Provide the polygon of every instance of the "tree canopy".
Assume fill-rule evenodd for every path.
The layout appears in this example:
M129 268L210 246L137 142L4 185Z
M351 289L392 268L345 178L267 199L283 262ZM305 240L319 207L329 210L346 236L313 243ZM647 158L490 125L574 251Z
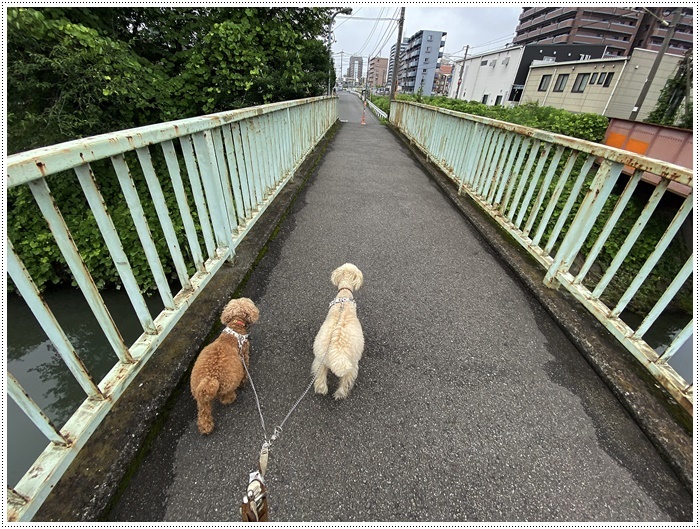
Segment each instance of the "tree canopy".
M72 8L61 7L25 8L11 7L7 13L8 152L12 153L86 136L164 121L278 101L325 94L329 71L335 76L323 39L332 10L327 8L253 7L130 7Z

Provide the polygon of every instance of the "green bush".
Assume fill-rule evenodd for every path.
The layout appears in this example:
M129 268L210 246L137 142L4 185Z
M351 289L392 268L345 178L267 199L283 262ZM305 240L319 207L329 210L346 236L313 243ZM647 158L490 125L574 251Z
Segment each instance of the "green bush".
M420 102L424 104L521 125L595 142L600 142L604 137L608 124L608 119L601 115L590 113L575 113L553 107L541 106L536 103L525 103L514 107L496 106L490 106L474 101L466 101L448 98L444 96L422 96L420 101L417 96L402 94L397 96L399 100Z

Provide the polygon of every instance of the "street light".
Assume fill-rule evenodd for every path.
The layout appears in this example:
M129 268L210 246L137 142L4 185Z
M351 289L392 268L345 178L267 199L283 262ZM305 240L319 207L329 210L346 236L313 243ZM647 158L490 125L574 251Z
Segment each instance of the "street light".
M338 14L348 15L352 14L352 8L348 7L342 7L335 11L331 16L328 26L328 35L327 33L328 41L329 63L328 80L327 96L331 95L330 79L331 81L331 74L332 56L331 49L332 27L334 19ZM342 63L341 65L341 76L342 74Z

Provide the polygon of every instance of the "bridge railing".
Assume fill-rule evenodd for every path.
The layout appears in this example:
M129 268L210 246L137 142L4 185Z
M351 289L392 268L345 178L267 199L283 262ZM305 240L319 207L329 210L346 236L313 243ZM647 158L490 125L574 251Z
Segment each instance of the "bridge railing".
M87 398L63 426L55 425L9 371L6 377L7 392L49 441L48 446L15 486L8 485L8 520L29 521L82 446L198 294L227 259L232 261L238 244L292 176L301 163L337 119L337 98L320 97L260 106L106 134L9 156L6 162L6 187L9 193L28 188L76 282L83 293L116 357L114 367L98 382L86 366L85 355L91 353L70 342L24 264L40 257L23 250L30 241L6 239L7 273L79 385ZM93 216L102 236L103 247L89 249L112 261L144 332L134 343L125 343L92 277L76 226L70 227L61 212L64 205L51 188L66 188L66 179L73 179L68 193L74 197L81 194L87 217ZM161 299L163 310L153 318L146 304L141 283L144 270L135 271L126 254L133 255L134 244L145 254L145 265ZM131 234L115 228L114 217L131 215ZM106 200L100 189L110 185L122 192L118 201ZM178 284L172 289L165 268L175 269ZM168 246L165 251L154 242L163 237ZM68 207L76 208L73 199Z
M466 193L491 216L545 268L544 281L547 285L561 284L605 326L663 385L689 413L693 413L694 390L691 377L687 381L668 362L684 343L692 337L694 319L690 316L668 346L657 352L644 337L666 308L684 306L687 314L692 314L692 253L680 251L677 236L683 224L692 217L693 171L682 167L590 142L517 125L410 102L393 101L390 121L437 165L455 181L461 193ZM691 187L690 196L668 199L663 212L665 229L644 230L672 181ZM662 178L641 206L637 203L643 192L630 201L645 171ZM622 311L633 305L637 318L631 317Z

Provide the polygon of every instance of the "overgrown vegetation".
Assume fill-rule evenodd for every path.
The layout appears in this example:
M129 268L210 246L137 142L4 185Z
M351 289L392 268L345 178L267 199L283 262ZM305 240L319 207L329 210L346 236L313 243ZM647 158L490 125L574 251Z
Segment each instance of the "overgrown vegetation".
M689 129L693 129L693 107L691 95L693 72L693 61L692 50L688 50L684 57L679 61L678 68L673 78L669 78L663 88L656 106L645 121L652 123Z
M536 103L527 103L512 107L486 105L475 101L466 101L439 96L422 96L419 101L418 96L399 94L396 99L400 100L415 101L420 103L499 120L570 136L590 141L598 142L603 139L608 125L608 119L601 115L589 113L575 113L553 107L541 106ZM373 97L371 101L384 111L388 112L389 102L388 97Z
M325 94L331 59L322 40L330 10L322 8L234 8L212 7L182 8L159 7L59 8L11 8L7 12L7 34L8 152L12 153L83 137L143 125L272 102Z
M9 154L83 137L155 123L284 100L323 95L331 72L331 86L335 81L330 56L322 39L332 10L327 8L191 7L11 8L7 9L7 141ZM70 283L73 278L28 188L22 187L8 190L7 233L38 287ZM121 282L75 176L69 173L49 176L47 182L73 236L81 255L99 288L111 288ZM156 288L115 175L108 162L91 164L112 219L140 287L145 291ZM175 279L174 267L136 160L129 164L166 276ZM159 174L169 210L177 210L175 197L166 174ZM175 225L184 252L188 250L181 225Z

